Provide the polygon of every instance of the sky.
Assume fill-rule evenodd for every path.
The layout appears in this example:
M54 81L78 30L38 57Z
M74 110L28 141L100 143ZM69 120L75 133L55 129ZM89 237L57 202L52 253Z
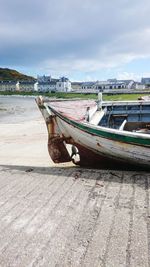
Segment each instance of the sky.
M150 0L64 0L0 0L0 67L12 68L23 73L36 77L38 75L50 75L53 77L67 76L73 81L106 80L110 78L139 80L143 77L150 77Z

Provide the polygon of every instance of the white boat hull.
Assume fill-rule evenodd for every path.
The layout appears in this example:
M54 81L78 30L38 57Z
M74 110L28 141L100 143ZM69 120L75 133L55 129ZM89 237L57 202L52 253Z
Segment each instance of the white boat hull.
M74 120L70 117L70 112L68 116L54 108L55 103L51 106L44 104L38 100L37 103L44 117L47 126L48 132L48 147L49 153L53 161L56 163L72 161L76 164L84 166L95 166L100 168L107 167L115 168L116 169L124 167L128 169L132 166L138 168L146 168L150 169L150 134L143 134L131 131L126 131L122 130L124 125L124 121L119 129L115 129L107 127L97 126L97 120L98 112L96 115L91 121L92 123L87 122L83 118L80 122L80 119ZM70 144L74 146L78 150L74 149L72 150L77 152L79 158L78 160L74 157L76 153L72 151L72 155L68 152L66 144ZM140 104L137 101L136 105ZM103 110L103 114L106 112ZM59 106L61 105L59 102Z
M93 158L92 162L95 161L95 165L99 165L100 168L101 164L101 160L103 165L104 163L102 159L107 160L106 159L110 160L110 162L114 161L122 163L128 165L145 166L149 167L150 163L150 149L147 147L125 143L108 139L102 138L98 136L94 136L87 133L78 129L71 125L63 121L59 118L57 118L57 122L61 130L61 131L67 138L71 137L72 141L72 144L76 145L80 152L80 158L83 151L89 151L93 152ZM88 163L84 154L84 159L85 163L83 162L82 161L82 165L86 165L90 164L91 160L87 153ZM107 165L107 161L106 160L106 165ZM96 161L98 160L99 162Z

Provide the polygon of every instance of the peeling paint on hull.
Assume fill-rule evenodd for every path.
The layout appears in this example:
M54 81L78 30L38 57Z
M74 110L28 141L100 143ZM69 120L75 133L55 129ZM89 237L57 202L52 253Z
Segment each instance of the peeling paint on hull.
M110 157L98 154L78 144L75 144L79 151L80 157L80 162L75 164L80 166L83 167L91 167L100 169L104 169L130 170L149 170L150 168L146 165L142 164L142 165L134 163L134 164L125 160L117 159L112 158L114 157Z
M140 134L135 133L127 131L119 131L119 130L92 125L86 122L82 119L74 120L68 117L62 113L54 109L54 107L44 105L41 111L43 115L47 125L48 133L48 147L49 153L52 159L55 163L66 162L70 161L71 157L68 152L65 144L71 144L77 147L80 160L76 161L72 158L73 162L78 165L89 167L107 168L118 169L126 169L139 168L150 169L150 135Z

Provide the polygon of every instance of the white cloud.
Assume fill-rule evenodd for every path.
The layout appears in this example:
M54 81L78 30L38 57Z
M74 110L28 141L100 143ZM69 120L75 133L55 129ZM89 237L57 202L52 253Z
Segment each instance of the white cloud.
M125 72L121 73L118 73L117 78L117 79L122 80L129 80L132 79L130 80L140 81L141 80L141 76L136 74L137 73L132 73Z
M144 72L140 74L135 73L131 72L120 72L118 73L116 78L120 80L131 80L129 79L137 81L141 81L141 78L144 77L150 77L150 72Z
M143 58L150 57L150 52L149 48L150 40L150 22L149 18L150 8L150 0L139 0L116 0L112 1L108 0L86 0L82 1L78 0L63 0L59 1L51 0L25 0L14 0L11 2L8 0L1 0L0 19L0 34L1 38L0 47L0 52L1 64L27 65L29 68L34 66L57 73L62 72L71 73L77 71L86 72L90 72L98 71L102 69L115 68L122 66L133 60ZM131 76L135 73L127 74Z

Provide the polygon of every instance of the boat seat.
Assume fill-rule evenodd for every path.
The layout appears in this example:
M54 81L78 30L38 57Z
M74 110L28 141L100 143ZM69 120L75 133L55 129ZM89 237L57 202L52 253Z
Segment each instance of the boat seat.
M103 117L106 113L107 112L107 108L104 108L104 110L97 110L90 121L90 123L94 125L98 125L102 119Z
M119 128L119 129L121 132L124 128L125 125L127 121L128 120L124 120Z

